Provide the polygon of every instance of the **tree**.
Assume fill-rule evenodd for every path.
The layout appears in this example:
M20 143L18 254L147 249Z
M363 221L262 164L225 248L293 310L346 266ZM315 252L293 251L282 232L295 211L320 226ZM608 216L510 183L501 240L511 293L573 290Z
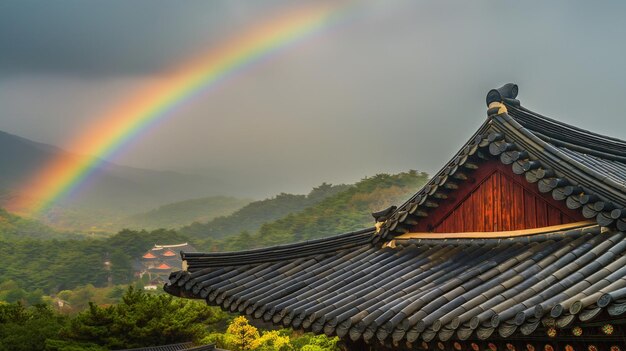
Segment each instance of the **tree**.
M60 338L65 341L96 344L110 349L152 346L199 340L207 335L213 324L224 318L224 314L216 309L196 301L174 298L168 295L151 295L130 286L119 304L103 308L90 303L88 309L80 313L70 321L69 325L60 331Z
M294 350L307 351L338 351L339 349L338 345L339 337L328 337L325 335L315 335L311 333L307 333L292 339L291 344Z
M49 306L43 305L38 305L26 308L22 304L18 303L10 304L0 303L0 351L31 351L44 350L46 339L55 337L66 321L65 317L55 313Z
M64 294L61 296L66 296L66 298L69 303L75 311L79 311L84 309L88 307L90 302L95 294L95 288L92 284L87 284L87 285L79 288L70 293L68 297Z
M230 344L234 347L236 351L252 350L256 345L257 340L260 336L258 331L255 327L250 325L247 320L244 316L240 316L235 318L229 326L226 332L230 337Z
M289 336L284 336L278 331L267 331L263 332L262 336L255 341L254 346L255 351L287 351L292 349Z

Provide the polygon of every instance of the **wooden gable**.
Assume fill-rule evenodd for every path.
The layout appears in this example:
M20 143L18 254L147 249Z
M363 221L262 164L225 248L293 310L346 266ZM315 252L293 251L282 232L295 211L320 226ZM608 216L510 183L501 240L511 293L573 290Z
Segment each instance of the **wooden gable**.
M577 211L568 209L564 203L552 199L550 194L543 194L538 191L537 186L526 181L524 177L513 173L510 166L504 165L498 160L490 160L481 164L468 180L460 184L459 188L448 194L448 198L440 202L438 207L421 220L414 230L418 232L487 232L517 230L544 227L581 221L586 219Z

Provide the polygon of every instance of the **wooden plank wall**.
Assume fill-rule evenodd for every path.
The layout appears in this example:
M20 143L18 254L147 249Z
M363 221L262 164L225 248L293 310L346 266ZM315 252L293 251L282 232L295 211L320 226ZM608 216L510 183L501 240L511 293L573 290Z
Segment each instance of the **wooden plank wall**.
M464 189L458 189L457 194L447 199L453 201L442 206L429 216L427 227L418 224L418 231L446 232L482 232L503 231L536 228L585 220L579 212L568 209L563 202L559 202L552 199L550 194L542 194L538 192L536 184L530 184L521 176L514 174L509 167L504 167L500 164L489 162L476 172L476 178L466 184Z

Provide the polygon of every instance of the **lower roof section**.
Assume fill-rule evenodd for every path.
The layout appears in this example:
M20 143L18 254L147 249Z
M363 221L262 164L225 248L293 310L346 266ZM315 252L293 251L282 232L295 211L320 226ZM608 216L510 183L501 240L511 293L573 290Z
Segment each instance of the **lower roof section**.
M229 254L183 254L188 263L188 271L174 272L164 290L174 295L205 299L210 304L283 326L370 342L397 343L438 340L458 340L525 337L543 330L545 325L555 325L561 328L587 323L597 318L621 314L626 311L626 234L607 230L595 225L584 224L580 227L505 238L409 238L397 240L399 245L382 247L374 239L372 229L301 244Z

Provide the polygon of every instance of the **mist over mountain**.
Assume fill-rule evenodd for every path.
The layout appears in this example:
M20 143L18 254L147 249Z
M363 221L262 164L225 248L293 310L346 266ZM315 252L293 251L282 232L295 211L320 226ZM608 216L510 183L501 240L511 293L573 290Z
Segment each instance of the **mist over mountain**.
M129 215L148 210L166 203L213 195L222 195L229 191L223 182L207 175L192 175L171 171L159 171L123 166L104 161L99 164L86 181L71 196L61 199L46 212L43 219L48 223L67 228L79 228L87 225L96 227L120 215ZM0 131L0 168L2 172L0 179L0 206L6 206L15 198L21 196L29 196L20 189L24 182L41 170L46 163L68 152L54 146L37 142L8 133ZM84 157L86 156L68 153L72 157Z
M121 219L117 228L144 229L156 229L160 228L171 229L175 229L196 222L204 222L209 221L219 216L227 216L243 207L253 200L222 196L212 196L203 198L193 199L166 204L146 212L140 213Z

